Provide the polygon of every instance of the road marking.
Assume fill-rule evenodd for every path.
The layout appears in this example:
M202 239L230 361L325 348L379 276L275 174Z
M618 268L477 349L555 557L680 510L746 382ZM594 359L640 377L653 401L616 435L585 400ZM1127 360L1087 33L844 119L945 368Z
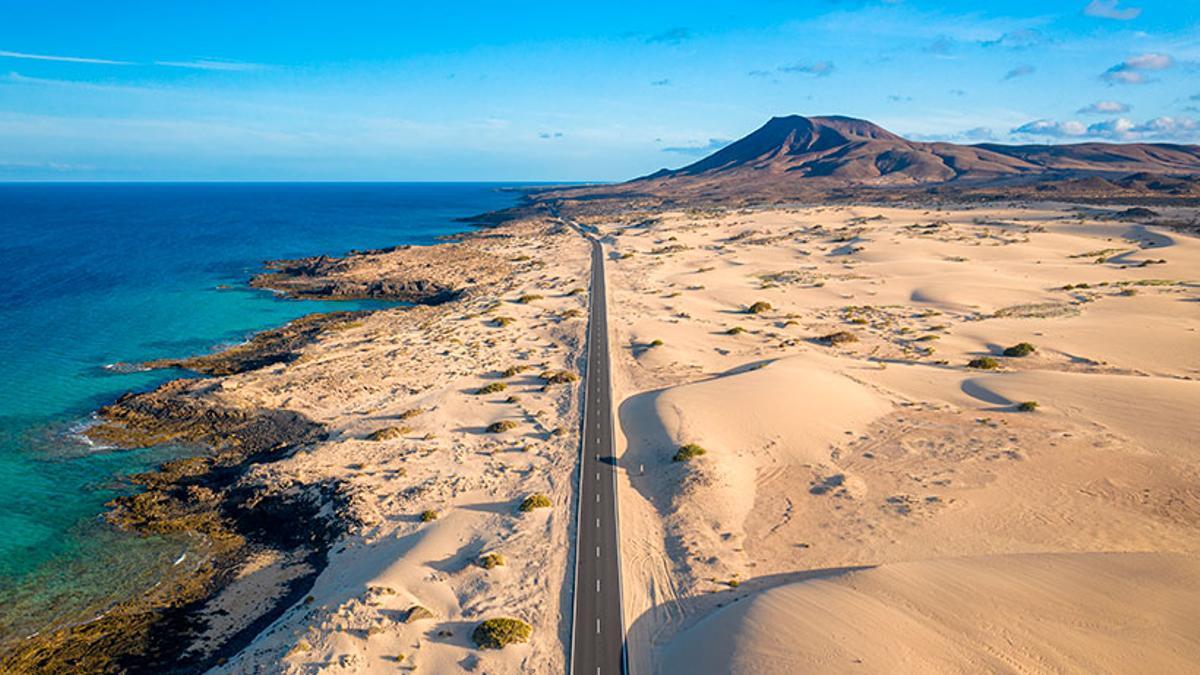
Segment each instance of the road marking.
M600 526L600 520L597 516L596 521L596 527L599 528Z
M598 617L596 620L596 634L600 634L601 631L600 626L600 620Z
M600 548L598 545L596 548L596 557L600 558Z
M596 496L596 502L599 503L600 501L600 496L598 493Z
M600 593L600 580L598 577L596 580L596 592Z

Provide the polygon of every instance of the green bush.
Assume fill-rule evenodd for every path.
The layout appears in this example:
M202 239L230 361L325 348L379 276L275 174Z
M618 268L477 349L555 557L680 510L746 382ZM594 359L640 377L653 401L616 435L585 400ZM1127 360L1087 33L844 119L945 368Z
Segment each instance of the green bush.
M678 462L689 461L692 459L706 454L706 450L697 444L693 443L689 443L680 447L673 457L673 461Z
M477 390L476 395L485 395L502 392L507 389L507 384L503 382L492 382Z
M1027 342L1022 342L1007 348L1004 350L1003 355L1007 357L1023 357L1033 353L1036 351L1035 346Z
M542 373L540 377L548 384L561 384L574 382L578 380L578 375L573 372L565 370L549 370Z
M978 357L968 362L968 367L972 368L989 370L999 368L1001 364L991 357Z
M485 430L489 433L502 433L514 429L518 426L516 422L512 420L500 420L489 425Z
M482 648L501 649L510 644L528 642L532 635L532 626L521 620L513 618L501 617L486 620L479 624L473 632L472 638L476 645Z
M1035 411L1038 407L1038 403L1035 401L1025 401L1018 404L1017 409L1022 412L1030 412Z
M548 508L552 506L552 502L548 496L540 493L527 496L522 502L519 507L520 512L529 512L539 508Z
M759 314L771 310L772 306L768 302L762 301L757 301L748 307L746 311L751 314Z
M427 509L421 513L420 518L420 522L430 522L436 520L440 515L438 511L431 509Z

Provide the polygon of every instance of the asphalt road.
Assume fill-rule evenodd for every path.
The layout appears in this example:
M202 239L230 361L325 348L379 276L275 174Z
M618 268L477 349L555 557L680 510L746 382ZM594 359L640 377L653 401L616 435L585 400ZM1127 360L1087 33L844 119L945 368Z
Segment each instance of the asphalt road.
M621 606L616 489L616 464L613 452L613 426L603 250L598 241L590 238L593 246L587 364L585 374L585 401L583 418L580 472L571 663L572 675L619 675L625 672L623 620Z

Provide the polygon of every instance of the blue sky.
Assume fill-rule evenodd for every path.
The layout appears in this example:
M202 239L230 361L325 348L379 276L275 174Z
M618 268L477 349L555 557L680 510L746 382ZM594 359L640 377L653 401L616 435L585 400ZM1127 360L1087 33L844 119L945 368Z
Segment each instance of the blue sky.
M864 117L911 138L965 142L1073 142L1082 140L1200 142L1200 14L1193 0L1014 0L985 2L914 0L769 0L762 2L516 3L317 2L313 1L77 2L5 0L0 28L0 180L618 180L686 163L780 114L841 114Z

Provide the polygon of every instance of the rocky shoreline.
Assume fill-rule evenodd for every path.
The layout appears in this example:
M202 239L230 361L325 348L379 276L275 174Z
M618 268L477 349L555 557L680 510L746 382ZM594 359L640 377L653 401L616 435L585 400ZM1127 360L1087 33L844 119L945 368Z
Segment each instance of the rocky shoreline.
M189 553L206 557L195 571L177 574L170 570L145 596L122 601L97 618L31 636L0 656L0 671L30 673L204 672L241 650L284 611L303 597L326 564L331 545L357 524L345 507L348 497L337 478L306 482L272 479L255 468L276 462L327 438L326 428L302 414L291 410L231 405L219 401L224 377L297 361L304 349L328 333L357 326L371 311L312 314L257 334L248 341L213 354L142 363L141 368L183 368L212 378L171 380L150 391L126 394L97 412L98 423L85 433L97 442L129 449L164 444L203 447L199 454L167 462L155 470L126 478L138 491L111 501L104 520L111 526L142 535L190 536L202 541ZM250 285L298 298L375 299L432 305L453 301L480 278L455 271L469 254L453 243L415 249L407 247L352 253L344 258L320 257L267 262L269 272L255 276ZM259 577L266 568L276 582L266 603L223 602L223 597L237 590L242 572L252 567Z

